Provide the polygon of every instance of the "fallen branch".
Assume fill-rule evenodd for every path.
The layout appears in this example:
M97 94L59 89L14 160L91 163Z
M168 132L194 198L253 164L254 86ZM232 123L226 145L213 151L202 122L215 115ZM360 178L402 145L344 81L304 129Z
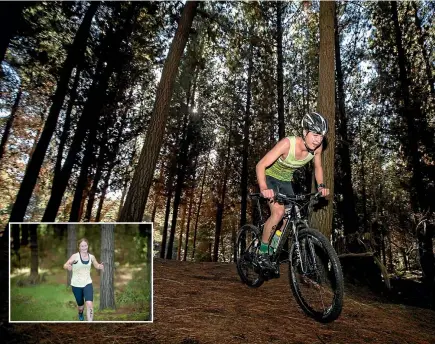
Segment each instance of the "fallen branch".
M374 256L374 252L365 252L363 253L350 253L342 254L338 255L338 258L355 257L359 257Z

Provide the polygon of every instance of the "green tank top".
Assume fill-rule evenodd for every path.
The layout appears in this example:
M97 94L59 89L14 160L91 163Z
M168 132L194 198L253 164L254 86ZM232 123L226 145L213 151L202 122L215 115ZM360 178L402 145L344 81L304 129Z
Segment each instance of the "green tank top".
M304 166L314 158L314 154L308 153L306 158L302 160L298 160L295 158L296 138L295 136L291 136L286 138L288 138L290 142L290 147L289 151L285 160L282 159L281 156L271 165L266 169L265 174L272 177L282 181L292 181L294 171L299 168Z

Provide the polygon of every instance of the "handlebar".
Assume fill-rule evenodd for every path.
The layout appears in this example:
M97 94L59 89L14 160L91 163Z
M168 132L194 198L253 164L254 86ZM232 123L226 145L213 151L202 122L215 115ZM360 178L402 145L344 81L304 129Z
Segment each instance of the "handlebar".
M316 199L320 197L321 197L321 192L317 192L313 193L296 195L287 195L277 192L279 193L275 193L274 197L270 199L265 197L260 193L254 193L250 194L251 199L252 198L261 198L275 201L276 202L283 204L287 204L292 203L296 201L305 201L309 199L312 200Z

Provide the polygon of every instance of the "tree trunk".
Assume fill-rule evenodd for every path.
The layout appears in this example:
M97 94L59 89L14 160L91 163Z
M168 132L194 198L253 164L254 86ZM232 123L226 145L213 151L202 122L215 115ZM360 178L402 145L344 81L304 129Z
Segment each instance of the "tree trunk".
M186 229L185 242L184 252L183 261L186 261L188 249L189 236L190 232L190 228L192 212L194 200L194 195L195 181L194 179L194 184L191 189L189 198L190 198L189 204L188 217Z
M6 144L9 137L10 133L18 108L22 94L22 90L21 87L20 87L17 93L14 104L12 108L11 113L6 123L6 124L2 138L0 145L0 161L1 161L6 150Z
M182 218L181 222L179 238L177 252L177 260L181 261L181 255L182 239L184 231L185 226L185 222L187 210L187 205L185 202L183 205Z
M277 42L277 80L278 102L278 114L279 136L280 141L285 137L285 129L284 106L283 83L283 47L282 49L283 36L282 17L283 5L279 0L277 3L277 34L276 38Z
M118 223L120 220L120 218L124 201L125 198L128 190L128 186L130 179L129 167L127 167L126 171L127 177L125 181L123 186L123 190L120 202L120 205L118 210L117 219ZM129 166L132 166L136 155L136 149L137 137L134 145L134 149L132 150L132 154L131 154Z
M253 43L252 41L253 25L250 30L251 34L251 38L249 50L248 74L247 85L246 106L244 119L243 142L242 164L241 185L241 207L240 228L246 223L246 219L248 184L249 171L248 170L249 142L250 117L251 105L251 83L253 71ZM278 3L278 11L280 11L280 3Z
M13 238L12 244L12 248L16 255L17 254L19 257L20 241L20 225L18 224L13 224L11 225L12 233L12 240Z
M29 226L27 225L21 225L21 232L22 230L21 237L21 245L19 246L27 246L29 243ZM4 233L3 235L5 235Z
M160 169L160 172L158 182L156 183L155 192L154 203L152 212L151 217L151 222L154 222L158 204L159 199L162 191L163 179L163 165Z
M107 308L115 308L114 278L115 249L114 232L115 224L101 224L101 263L104 263L104 271L101 272L100 289L100 310L103 310Z
M192 247L192 261L194 258L196 245L197 231L201 207L203 198L204 188L207 172L209 161L208 157L204 169L203 177L202 179L200 195L196 216L194 231L194 235ZM209 155L208 153L207 158Z
M365 149L363 145L362 138L362 125L361 118L359 118L359 139L360 153L361 175L361 194L363 213L363 231L366 232L368 231L368 217L369 217L367 209L367 193L366 189L365 162Z
M76 225L74 224L68 224L67 227L68 234L67 235L67 259L69 259L76 251L77 253L77 238ZM67 271L67 282L66 286L69 287L71 283L72 273L72 271Z
M180 150L179 154L177 158L177 180L175 190L174 198L172 219L171 224L171 228L166 256L167 259L171 259L176 227L178 212L178 208L180 204L181 200L182 191L183 191L188 159L189 147L192 141L193 137L193 133L192 122L189 123L190 117L188 113L188 104L186 104L184 114L184 121L183 128L182 132L187 134L183 134ZM185 129L187 126L187 130Z
M237 236L236 225L235 223L232 227L232 241L233 253L233 257L232 261L235 262L236 262L237 254Z
M335 46L334 39L334 24L335 2L331 1L320 1L320 41L319 64L319 86L318 111L325 117L328 122L329 131L326 137L328 141L328 147L323 151L322 158L322 163L324 175L323 182L329 187L331 195L334 195L334 163L335 159L334 155L335 139L335 88L334 51ZM328 206L323 208L312 215L313 226L318 229L329 238L332 232L333 206L332 198L328 203Z
M101 193L98 207L97 212L95 218L95 222L100 222L102 214L102 210L105 199L106 194L108 189L111 175L112 169L111 167L108 171L104 181L104 185L103 185Z
M341 213L343 217L345 235L353 233L358 230L358 225L354 194L352 184L352 176L348 136L347 119L345 107L344 76L343 77L341 58L339 39L337 12L334 10L335 38L335 48L336 72L338 97L338 127L337 125L339 140L338 145L338 155L340 156L341 164L341 172L336 183L341 187L341 191L343 195L343 201L340 202Z
M223 179L220 198L217 203L216 220L215 238L212 257L212 261L217 262L218 260L219 241L221 233L223 216L227 185L229 172L230 155L231 145L232 120L232 119L231 118L229 128L227 149L225 162L224 167L224 177Z
M38 177L49 144L56 126L60 110L61 110L68 87L70 76L73 68L83 57L84 50L89 33L92 19L99 5L99 1L91 2L78 31L61 70L55 93L53 97L53 102L35 151L31 157L10 215L9 222L19 222L23 220L30 199Z
M410 91L410 82L406 68L407 64L407 60L404 48L402 42L402 33L400 28L396 1L391 1L391 12L394 25L396 46L400 80L400 91L403 104L399 111L406 124L407 133L407 137L403 139L406 149L406 153L408 162L408 166L412 172L410 194L411 192L411 205L414 212L418 212L425 208L426 200L424 196L426 193L424 180L421 169L421 162L422 156L418 142L419 138L416 121L422 119L422 115L419 106L412 106Z
M8 46L10 41L16 33L22 19L22 14L25 7L29 6L30 2L26 1L20 1L14 2L7 1L3 2L0 2L0 32L2 33L0 36L0 72L1 70L1 64L5 57Z
M147 255L146 253L147 258L145 264L146 262L146 281L150 286L152 283L152 260L153 256L152 235L152 225L150 224L139 224L139 232L141 236L146 238L147 239L146 244L146 249Z
M430 87L430 91L432 95L435 95L435 81L432 73L432 69L428 55L428 54L425 48L424 34L422 29L421 20L418 16L418 7L417 2L411 2L414 10L414 21L418 34L418 40L425 65L425 69L427 81Z
M120 221L141 221L147 201L149 190L151 186L155 168L163 140L172 92L181 58L188 39L189 34L198 3L197 1L187 1L178 24L177 30L168 53L157 90L154 108L150 121L147 133L138 164L120 217Z
M30 241L31 259L30 280L31 284L35 284L38 282L39 278L39 273L38 271L39 267L39 263L38 250L37 231L38 225L36 224L29 224L30 234Z
M130 36L133 27L132 18L137 6L133 3L128 10L124 24L123 31L119 28L114 34L115 38L109 35L105 39L111 44L108 53L108 60L105 68L102 73L95 78L87 101L80 119L69 151L64 165L58 179L53 179L53 184L51 196L48 202L42 221L45 222L54 221L57 213L70 177L73 166L88 128L90 137L95 137L99 118L104 104L106 100L106 93L111 75L121 71L122 65L119 61L120 48L122 41Z
M69 133L70 129L71 119L71 115L73 107L77 97L77 89L80 78L81 68L77 67L77 68L72 88L70 92L70 98L68 104L61 136L58 151L55 168L54 175L54 179L60 173L62 165L63 155L64 150Z
M90 189L89 197L86 209L85 217L84 221L88 222L91 221L92 215L92 211L95 200L95 198L97 191L98 185L101 179L103 171L103 167L105 154L104 155L105 147L106 142L107 144L107 139L102 141L105 142L100 145L99 159L98 157L97 167L95 175L93 179L91 190Z
M89 134L87 141L83 159L82 164L75 191L69 219L69 222L79 222L81 218L81 210L83 202L86 197L88 181L88 169L90 168L94 155L93 150L94 138Z
M172 187L170 184L169 187L167 198L165 213L165 219L164 226L162 234L162 240L160 252L160 258L165 258L166 247L167 243L167 232L169 220L170 210L171 201L172 197ZM172 183L172 181L168 181L168 183Z
M61 70L55 93L53 96L53 102L35 151L29 162L22 182L19 190L9 218L9 222L19 222L23 220L34 188L43 162L54 131L56 127L58 117L63 104L68 87L68 83L71 75L71 71L81 58L83 58L83 54L91 25L92 19L100 3L94 0L90 5L80 26L73 43Z

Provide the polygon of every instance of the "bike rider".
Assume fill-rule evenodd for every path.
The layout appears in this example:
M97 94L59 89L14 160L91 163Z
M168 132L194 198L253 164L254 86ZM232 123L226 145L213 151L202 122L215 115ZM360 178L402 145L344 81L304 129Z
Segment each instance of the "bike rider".
M275 190L288 195L294 195L292 184L293 174L295 170L305 165L312 160L314 161L314 171L319 193L320 191L323 197L329 195L329 190L323 182L323 170L321 161L322 143L325 134L327 133L328 127L326 120L321 114L314 112L304 116L301 123L303 131L303 137L288 136L282 139L260 160L256 166L256 173L260 191L265 198L273 198ZM268 253L268 244L271 233L284 216L285 210L284 205L273 202L269 202L271 214L265 223L262 238L258 259L259 265L263 268L268 269L272 268L270 256L273 252Z

